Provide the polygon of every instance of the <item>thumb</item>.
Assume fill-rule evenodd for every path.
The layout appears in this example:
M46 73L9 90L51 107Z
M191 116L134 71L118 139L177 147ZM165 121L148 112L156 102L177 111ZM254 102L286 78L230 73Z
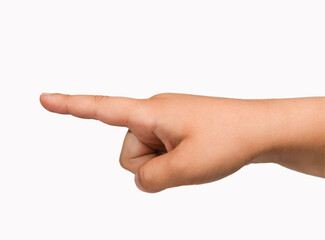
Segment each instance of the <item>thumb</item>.
M171 151L165 154L156 157L144 163L139 169L135 176L135 183L139 189L145 192L153 193L161 191L168 188L189 184L191 183L190 179L190 175L188 165L188 159L184 158L189 157L184 148L179 145L178 147Z

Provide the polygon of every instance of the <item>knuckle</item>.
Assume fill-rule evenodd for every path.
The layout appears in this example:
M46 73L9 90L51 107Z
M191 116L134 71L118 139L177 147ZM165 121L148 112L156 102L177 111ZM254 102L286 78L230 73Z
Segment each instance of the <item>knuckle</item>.
M92 114L94 119L98 119L99 112L98 114L100 104L101 104L106 97L101 95L96 95L95 97L94 95L93 101L94 99L94 103L92 109Z
M144 128L150 130L148 131L152 131L155 129L156 123L157 110L153 105L153 104L147 101L142 101L143 104L139 104L136 108L136 111L133 111L129 113L129 127L132 129L136 129L136 128L140 129Z
M64 108L65 110L65 112L71 113L71 103L73 99L71 95L66 95L66 99Z
M97 103L99 103L103 101L106 97L101 95L95 95L94 97L94 101Z
M128 170L127 165L127 160L123 155L121 152L119 159L120 166L125 169Z
M171 165L172 170L171 170L174 176L178 176L175 178L177 178L181 185L186 184L196 184L201 176L200 175L200 168L194 164L190 161L188 161L185 159L178 159Z
M182 180L184 183L192 185L193 184L201 184L210 181L206 181L206 179L210 176L209 172L211 172L203 165L205 164L198 164L198 161L194 161L193 160L191 161L179 161L181 162L178 167L177 172L178 170L178 175ZM199 162L203 162L201 161L199 161Z
M186 172L187 174L189 167L190 169L189 163L183 159L177 159L174 161L172 161L171 166L173 170L174 173L178 175L183 174L181 175L186 175Z
M173 95L172 93L158 93L160 94L156 94L151 97L150 98L150 99L154 99L165 98L169 97Z

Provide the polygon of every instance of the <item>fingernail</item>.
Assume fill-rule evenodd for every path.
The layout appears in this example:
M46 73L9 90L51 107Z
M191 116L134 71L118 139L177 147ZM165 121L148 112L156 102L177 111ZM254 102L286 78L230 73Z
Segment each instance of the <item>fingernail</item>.
M135 183L139 190L143 191L144 193L145 191L143 187L142 187L139 181L139 177L137 172L135 175Z
M52 95L52 93L42 93L42 96L47 96Z

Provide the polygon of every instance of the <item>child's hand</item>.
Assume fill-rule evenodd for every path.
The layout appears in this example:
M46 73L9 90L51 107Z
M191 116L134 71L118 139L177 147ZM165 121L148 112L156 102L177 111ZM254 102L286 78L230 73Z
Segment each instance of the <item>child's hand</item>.
M233 173L245 165L254 162L277 162L290 168L320 176L324 173L322 169L321 152L324 136L316 132L311 136L306 136L306 142L298 137L310 132L310 124L298 119L296 123L290 122L295 115L291 107L297 105L297 100L241 100L178 94L160 94L148 99L136 99L116 97L51 94L42 94L41 103L48 111L64 114L69 114L83 118L93 118L108 124L127 127L129 130L125 138L120 158L121 165L126 169L136 174L135 180L138 187L142 190L148 192L157 192L167 188L183 185L205 183L215 181ZM290 163L291 149L301 149L310 145L314 146L313 152L317 151L316 167L311 167L306 170L300 162ZM308 127L297 135L296 130L301 127ZM322 125L324 117L315 123ZM307 150L302 152L307 156L311 155ZM303 101L319 102L319 99ZM320 106L316 105L313 109L317 110Z

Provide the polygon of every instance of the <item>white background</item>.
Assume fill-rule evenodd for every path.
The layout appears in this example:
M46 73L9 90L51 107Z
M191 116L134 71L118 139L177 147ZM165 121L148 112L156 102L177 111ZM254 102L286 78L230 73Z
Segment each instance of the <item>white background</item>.
M216 239L324 239L325 187L323 179L305 175L271 164L249 166L221 181L203 185L174 188L157 194L145 194L134 186L133 175L119 166L119 153L126 129L107 126L99 122L52 114L42 108L38 99L41 92L84 93L145 98L160 92L177 92L237 98L271 98L325 95L325 1L275 0L271 1L251 0L198 1L184 0L145 1L141 0L89 1L76 0L34 1L0 0L0 239Z

